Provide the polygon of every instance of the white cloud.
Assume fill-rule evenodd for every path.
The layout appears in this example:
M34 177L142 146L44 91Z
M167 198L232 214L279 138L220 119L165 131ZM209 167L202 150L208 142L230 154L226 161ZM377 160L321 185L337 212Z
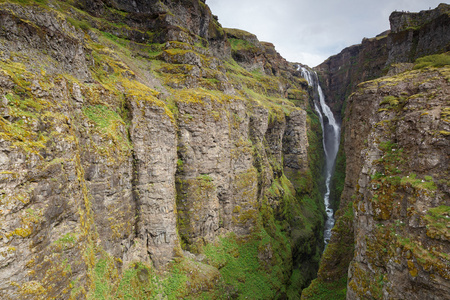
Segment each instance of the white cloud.
M334 0L230 0L206 0L213 13L219 17L219 22L225 27L239 28L257 35L259 40L273 43L280 54L290 61L300 62L314 67L330 56L338 53L344 48L361 42L364 37L372 37L389 28L389 15L393 10L417 11L434 8L439 4L441 0L344 0L340 1Z

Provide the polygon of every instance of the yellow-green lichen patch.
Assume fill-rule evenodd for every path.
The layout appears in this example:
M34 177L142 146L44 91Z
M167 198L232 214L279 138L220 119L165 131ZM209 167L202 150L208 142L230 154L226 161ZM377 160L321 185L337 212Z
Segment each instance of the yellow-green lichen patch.
M415 265L413 261L412 260L408 260L407 263L409 272L412 277L416 277L418 274L418 270Z
M10 142L12 146L22 149L26 153L39 154L39 151L44 148L48 138L45 134L38 131L37 128L40 122L39 117L44 108L51 106L49 102L43 99L37 98L31 95L30 88L31 74L25 71L24 66L20 64L11 62L9 63L0 63L0 68L4 69L6 68L9 78L14 82L14 86L13 90L1 96L3 114L0 118L0 136L2 139Z
M427 224L426 229L427 227L427 235L432 238L436 239L445 240L450 240L450 207L445 205L429 209L427 214L423 218Z
M227 100L227 97L222 97L216 93L212 93L209 91L199 88L201 89L185 89L178 91L172 97L173 101L178 102L189 103L193 103L197 104L204 105L208 102L212 101L220 103Z
M20 226L8 233L6 233L6 237L16 236L26 238L30 236L38 223L40 223L42 216L42 212L31 207L30 207L25 210L22 210L19 216L21 221ZM17 192L10 200L15 201L13 200L20 201L24 204L28 204L30 201L30 194L26 192Z
M430 272L432 271L443 278L450 279L450 274L448 268L450 257L443 247L438 245L434 246L431 244L425 244L416 236L408 235L410 236L398 235L396 238L396 246L400 248L403 254L401 255L408 259L408 265L411 276L415 277L420 272Z
M442 120L446 122L449 122L450 124L450 107L446 107L442 108L440 115Z
M448 66L444 66L446 67L439 68L438 71L441 75L442 76L446 79L447 82L450 82L450 67Z

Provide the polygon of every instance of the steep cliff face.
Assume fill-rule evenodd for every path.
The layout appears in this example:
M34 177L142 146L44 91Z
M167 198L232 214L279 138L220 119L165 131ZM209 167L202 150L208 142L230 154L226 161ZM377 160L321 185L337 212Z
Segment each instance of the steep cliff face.
M320 123L310 107L307 85L294 66L281 58L271 45L253 39L249 48L247 37L234 35L229 38L203 1L1 1L0 6L0 221L1 225L0 258L0 299L130 299L200 297L212 298L235 297L275 298L278 294L296 297L315 275L322 247L323 208L319 191L321 159Z
M449 296L448 277L448 254L449 241L443 232L448 231L448 140L448 53L436 54L415 59L422 55L448 51L448 5L441 4L437 9L416 14L404 13L393 13L391 17L391 31L387 36L366 40L360 45L354 46L327 60L318 70L327 84L328 93L346 101L343 111L343 137L336 167L336 195L340 202L332 238L323 255L318 274L318 278L301 296L305 299L319 299L331 296L341 299L407 299L444 299ZM371 58L370 52L379 53L367 66L360 59L366 55ZM385 73L389 76L362 83L371 71L375 78ZM349 65L351 60L360 61L341 74L338 69ZM446 33L438 36L430 28L439 32L445 28ZM413 18L415 27L406 26ZM349 98L342 96L353 91Z
M446 299L449 294L450 263L448 255L450 248L448 232L449 214L448 158L450 145L448 115L449 67L405 72L389 78L382 78L362 84L359 90L349 98L347 113L349 128L346 132L346 140L363 146L356 147L346 144L347 161L359 162L359 166L347 164L347 172L355 174L354 201L355 255L350 266L347 299L358 299L369 297L380 299L392 298L401 299Z

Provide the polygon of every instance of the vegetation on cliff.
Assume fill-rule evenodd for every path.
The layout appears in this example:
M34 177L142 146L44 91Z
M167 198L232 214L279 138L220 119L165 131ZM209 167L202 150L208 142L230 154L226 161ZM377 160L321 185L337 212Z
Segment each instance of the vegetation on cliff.
M391 77L385 77L359 84L358 89L349 99L345 122L345 146L347 162L346 179L332 239L323 256L317 279L312 284L301 296L305 299L322 299L331 293L340 298L357 298L368 295L376 299L383 299L387 293L392 297L403 297L406 293L412 297L424 297L432 292L438 299L445 298L448 289L438 283L448 277L448 241L437 228L441 228L448 209L447 158L443 151L448 143L446 133L448 125L446 114L448 107L445 95L448 88L448 53L421 57L408 66L408 70ZM392 268L408 270L408 276L397 273ZM419 290L413 288L417 280L426 288ZM415 141L420 135L421 145L419 149ZM347 266L350 262L350 274L347 282ZM424 157L434 156L433 162ZM356 232L353 241L353 228ZM348 213L341 213L347 208ZM377 225L371 226L371 221Z
M448 26L448 14L408 27L348 49L351 61L342 61L342 56L331 57L318 71L328 93L346 97L352 92L347 104L335 103L334 110L345 110L343 137L332 192L338 206L332 239L323 253L324 208L322 203L323 157L320 122L311 102L310 89L294 65L284 60L270 43L259 42L256 36L242 30L222 28L204 1L110 1L0 0L0 267L0 299L218 299L239 298L263 299L284 298L307 299L372 297L378 300L388 295L395 298L432 295L443 298L448 290L448 220L449 216L448 145L450 108L446 97L450 80L447 34L438 41L439 54L427 51L437 45L434 36ZM413 47L403 54L411 34ZM424 288L416 291L415 282ZM305 290L318 273L318 278Z
M203 1L154 1L137 12L128 1L0 1L0 97L1 154L0 159L0 188L2 235L0 270L0 294L1 298L46 299L143 299L163 297L170 299L226 298L231 297L269 299L285 295L295 300L315 276L322 247L323 207L319 191L323 154L319 122L311 107L306 83L292 65L280 57L271 44L261 42L246 32L222 29Z
M441 80L448 81L448 52L449 48L448 21L448 5L442 3L437 9L418 13L393 13L390 20L392 32L372 39L364 39L361 45L356 45L345 49L339 54L330 58L317 68L325 92L335 103L331 105L337 113L342 112L343 131L333 184L334 201L340 202L340 208L336 213L336 223L333 238L324 253L317 279L301 296L306 299L321 299L332 293L340 299L349 298L353 299L368 294L377 299L385 297L404 297L409 289L403 284L404 289L402 293L392 287L396 285L394 278L387 276L385 271L379 268L376 274L358 269L349 279L354 281L349 283L352 291L347 292L347 269L351 261L360 260L364 247L355 243L359 237L368 233L351 211L357 215L366 214L374 208L374 214L383 219L392 219L391 212L396 199L401 198L405 187L410 185L420 189L426 189L434 194L439 189L448 199L448 189L445 184L445 173L439 173L437 181L444 183L440 188L437 187L435 169L430 169L419 176L417 171L403 170L405 162L409 162L409 167L421 165L430 145L422 136L423 149L412 154L404 152L406 148L394 147L394 152L385 154L383 162L396 167L396 171L386 166L384 172L374 174L371 179L375 190L373 204L363 207L355 204L362 200L362 194L367 188L361 187L363 175L368 171L359 165L370 160L373 153L367 152L365 157L357 157L360 152L372 147L373 133L369 132L372 127L394 130L405 119L411 107L431 109L432 99L438 103L440 113L436 112L433 128L440 124L447 124L445 114L448 104L440 91L447 89ZM384 95L376 111L381 114L385 113L391 120L378 122L374 120L374 114L368 114L366 107L361 110L362 102L358 100L349 107L348 102L356 94L359 98L370 99L372 104L380 90L384 91ZM378 149L390 149L390 145L401 139L411 138L415 122L410 120L408 130L387 134L375 141ZM417 230L399 232L391 228L395 235L384 236L384 242L394 244L398 237L404 238L408 235L420 235ZM396 249L398 256L394 255L402 268L412 268L412 262L405 263L400 248ZM442 144L447 131L444 127L438 130L432 129L434 135ZM389 252L387 246L370 250L374 256ZM425 210L433 211L439 203L426 201ZM434 157L443 165L448 165L444 158L433 152ZM430 99L427 106L423 107L422 96ZM366 85L360 82L375 78L379 78ZM400 218L404 225L409 223L403 214ZM423 111L422 116L428 116L431 112ZM422 254L427 253L431 249L423 249ZM379 265L379 260L368 263ZM364 118L356 116L363 112ZM377 214L384 212L382 218ZM353 254L354 246L358 250ZM426 120L419 120L420 125ZM416 25L410 26L412 20ZM412 88L410 82L415 82ZM389 135L391 140L385 140Z

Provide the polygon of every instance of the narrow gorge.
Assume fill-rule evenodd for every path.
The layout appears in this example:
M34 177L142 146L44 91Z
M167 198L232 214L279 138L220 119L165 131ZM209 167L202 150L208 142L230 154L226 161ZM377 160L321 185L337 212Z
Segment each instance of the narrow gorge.
M299 67L302 75L307 81L309 86L313 88L315 97L314 98L314 108L318 115L321 124L322 134L322 141L325 154L325 185L324 202L326 214L326 218L324 230L324 241L326 245L331 237L331 231L335 223L334 216L334 212L330 200L330 185L333 174L337 152L338 152L340 136L340 127L335 118L333 113L325 101L325 98L316 73L304 67Z
M254 34L238 29L223 28L204 0L60 0L1 0L0 13L0 299L421 299L450 299L450 191L449 187L450 111L450 6L446 4L418 13L393 12L390 17L391 30L346 49L314 68L284 59L270 42L261 42Z

